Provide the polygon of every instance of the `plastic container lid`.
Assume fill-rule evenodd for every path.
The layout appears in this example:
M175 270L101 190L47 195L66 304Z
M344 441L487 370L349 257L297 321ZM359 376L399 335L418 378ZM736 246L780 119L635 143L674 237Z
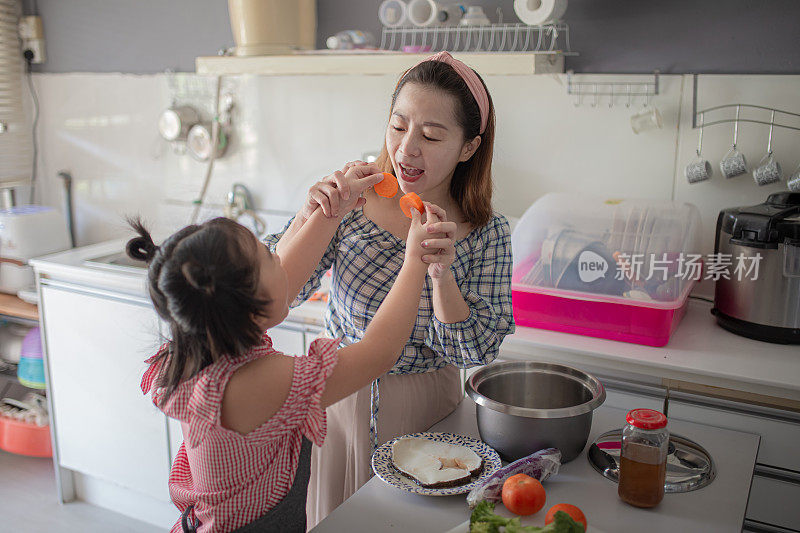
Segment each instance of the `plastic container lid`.
M637 428L649 430L660 429L666 427L667 423L667 417L660 412L652 409L635 409L628 412L626 418L627 423Z
M513 266L512 284L515 290L552 294L577 299L601 301L668 309L680 307L696 281L701 277L702 259L700 252L700 212L693 204L658 200L615 199L551 192L538 199L523 215L512 234Z

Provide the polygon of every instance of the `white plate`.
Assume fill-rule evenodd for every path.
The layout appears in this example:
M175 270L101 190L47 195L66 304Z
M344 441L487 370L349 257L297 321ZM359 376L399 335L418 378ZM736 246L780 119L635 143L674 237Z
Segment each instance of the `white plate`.
M473 488L501 467L501 460L496 451L478 439L457 434L422 432L402 436L392 440L377 448L372 457L372 466L375 473L381 480L394 487L408 492L432 496L448 496L468 493ZM420 486L414 481L400 473L392 464L392 444L402 438L424 438L432 441L464 446L475 452L484 462L483 469L477 478L466 484L455 487L433 489Z

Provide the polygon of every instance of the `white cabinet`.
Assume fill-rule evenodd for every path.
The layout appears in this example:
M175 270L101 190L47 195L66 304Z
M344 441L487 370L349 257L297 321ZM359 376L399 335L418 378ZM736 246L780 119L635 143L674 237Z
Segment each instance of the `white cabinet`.
M757 461L760 464L800 472L800 453L798 453L798 442L800 442L800 415L779 410L715 400L720 405L704 405L697 403L701 398L685 400L674 398L670 402L670 416L676 418L729 429L759 434L761 438Z
M41 281L42 308L57 447L59 465L169 502L167 485L170 463L166 418L141 391L140 382L146 366L143 361L155 352L160 343L157 315L147 300L64 283Z

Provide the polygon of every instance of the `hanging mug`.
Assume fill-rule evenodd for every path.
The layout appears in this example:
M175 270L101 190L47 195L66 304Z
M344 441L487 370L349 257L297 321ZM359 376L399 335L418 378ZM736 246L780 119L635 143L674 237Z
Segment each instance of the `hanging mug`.
M691 184L710 179L713 173L712 167L709 161L703 158L701 154L702 148L702 141L704 125L704 117L702 112L700 116L701 120L698 146L696 152L697 156L696 159L685 168L685 174L687 181Z
M800 192L800 164L792 175L787 181L788 189L793 192Z
M780 165L774 158L774 157L771 151L760 160L760 165L753 173L754 181L760 186L762 186L777 182L782 178L782 170Z
M720 162L720 168L723 175L729 179L747 173L747 165L745 157L742 153L737 150L738 131L738 127L740 111L740 106L736 107L736 119L734 125L734 134L732 147Z

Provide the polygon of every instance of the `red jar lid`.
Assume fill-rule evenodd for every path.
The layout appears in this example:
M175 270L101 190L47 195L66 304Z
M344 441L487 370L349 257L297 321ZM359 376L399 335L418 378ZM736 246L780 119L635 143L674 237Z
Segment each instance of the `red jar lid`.
M626 418L627 423L637 428L651 430L663 428L667 426L667 417L660 412L652 409L636 409L628 412Z

